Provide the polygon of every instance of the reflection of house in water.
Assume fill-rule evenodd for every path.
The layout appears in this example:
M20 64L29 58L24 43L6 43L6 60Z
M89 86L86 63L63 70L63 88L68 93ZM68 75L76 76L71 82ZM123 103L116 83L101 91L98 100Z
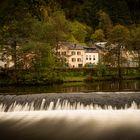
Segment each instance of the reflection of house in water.
M98 63L99 59L99 55L98 51L95 46L91 47L85 46L86 45L73 44L67 43L63 43L63 45L62 43L57 51L57 53L61 56L65 57L66 61L67 62L69 67L85 67L83 66L88 65L90 66Z

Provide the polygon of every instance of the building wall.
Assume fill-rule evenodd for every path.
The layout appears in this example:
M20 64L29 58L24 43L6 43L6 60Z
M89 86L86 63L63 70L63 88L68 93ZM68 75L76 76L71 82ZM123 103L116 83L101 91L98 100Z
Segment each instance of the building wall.
M95 52L91 53L85 53L84 62L84 64L88 64L86 63L90 64L89 63L93 64L97 64L99 60L99 54Z
M83 49L79 49L73 48L73 50L71 46L70 48L67 46L61 46L59 50L57 51L61 54L60 55L65 57L66 58L69 65L69 67L82 67L80 66L84 67L86 63L87 64L97 64L100 62L98 61L103 62L104 57L102 56L104 56L106 52L105 53L104 49L106 42L100 42L102 43L95 44L101 47L103 49L97 49L96 51L88 50L90 48L83 47ZM137 67L138 65L138 56L137 52L121 51L121 55L123 59L121 63L122 63L121 66L124 67ZM75 45L74 47L76 47Z
M61 46L59 50L58 48L58 53L59 55L64 57L66 58L69 65L69 67L73 68L73 67L77 68L78 67L84 67L86 63L87 65L87 63L90 64L97 64L99 60L99 54L96 52L91 52L93 53L89 52L91 53L86 53L86 50L84 49L80 49L82 50L78 49L74 48L75 49L69 49L68 47L64 46L62 46L62 48ZM87 56L88 58L88 59L86 58Z
M70 58L69 56L68 59L69 67L83 67L84 63L83 59L84 61L84 50L69 50L69 54Z

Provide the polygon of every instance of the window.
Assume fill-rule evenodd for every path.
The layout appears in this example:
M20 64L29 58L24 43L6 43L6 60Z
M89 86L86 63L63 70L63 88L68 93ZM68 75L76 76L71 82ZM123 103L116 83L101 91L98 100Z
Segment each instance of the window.
M88 59L91 60L91 58Z
M61 53L63 54L61 55L66 55L66 51L65 51Z
M88 55L86 55L86 60L88 60Z
M72 50L71 55L75 55L75 51L73 51Z
M81 62L81 58L77 58L77 62Z
M95 60L95 55L93 55L93 60Z
M80 53L78 50L77 55L81 55L81 51Z
M75 62L77 60L74 58L72 58L72 62Z
M78 66L80 69L83 65L82 64L78 64Z

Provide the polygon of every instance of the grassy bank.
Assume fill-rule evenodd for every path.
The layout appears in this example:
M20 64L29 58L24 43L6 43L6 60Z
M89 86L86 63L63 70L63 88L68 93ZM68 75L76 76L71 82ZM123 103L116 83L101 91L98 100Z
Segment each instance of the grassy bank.
M128 76L124 76L120 79L120 78L108 76L100 77L94 77L90 76L92 77L80 76L82 77L65 77L63 80L64 83L73 82L89 82L100 81L104 81L119 80L119 79L122 80L140 80L140 77L138 76L130 76L132 77Z
M97 71L90 69L92 70L88 69L84 69L83 71L77 70L78 71L74 70L66 71L62 72L63 78L62 77L64 83L65 82L87 82L100 81L117 80L139 80L140 78L140 74L139 70L135 70L131 69L123 70L121 74L121 77L118 77L118 74L116 70L108 70L108 69L100 71L101 70L95 70Z
M122 74L119 78L116 70L110 70L106 69L101 71L101 70L89 69L72 69L68 71L66 70L58 70L54 73L50 71L49 75L48 73L43 75L43 74L38 75L35 73L23 73L19 75L16 75L16 77L11 74L0 75L0 85L49 85L65 83L78 82L87 82L102 81L121 80L139 80L140 78L140 74L139 70L128 69L123 71L122 71L121 75Z

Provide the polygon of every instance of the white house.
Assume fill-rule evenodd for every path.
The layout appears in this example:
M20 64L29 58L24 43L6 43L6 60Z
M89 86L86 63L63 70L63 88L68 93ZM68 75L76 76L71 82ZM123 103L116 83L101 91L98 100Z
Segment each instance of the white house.
M84 60L84 64L97 64L99 61L99 53L95 47L86 47L85 49L84 47L85 53Z
M97 64L99 60L99 56L98 52L95 47L89 47L82 45L77 44L63 43L63 45L62 43L57 51L57 53L61 56L65 57L67 62L69 66L69 67L73 67L77 68L79 67L83 67L87 64L91 64L92 65Z

